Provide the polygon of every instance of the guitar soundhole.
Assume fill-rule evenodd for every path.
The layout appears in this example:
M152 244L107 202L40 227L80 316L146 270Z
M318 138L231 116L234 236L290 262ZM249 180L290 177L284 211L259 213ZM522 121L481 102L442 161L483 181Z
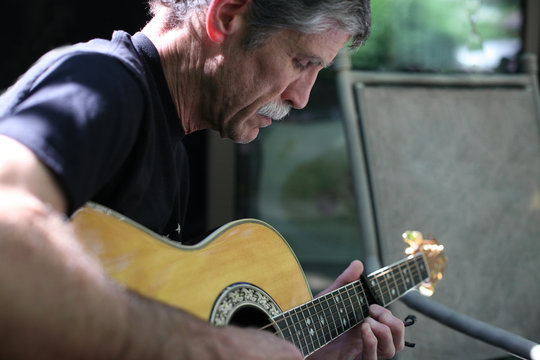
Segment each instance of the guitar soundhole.
M245 327L263 328L265 330L271 331L275 331L272 326L266 326L270 324L270 320L267 315L262 310L255 307L249 306L245 306L236 310L232 316L229 323L236 326Z
M272 324L271 318L281 314L281 310L274 300L265 292L256 286L248 283L236 283L225 288L215 302L209 319L210 323L216 326L225 326L230 324L242 327L269 328L274 331L273 327L267 325Z

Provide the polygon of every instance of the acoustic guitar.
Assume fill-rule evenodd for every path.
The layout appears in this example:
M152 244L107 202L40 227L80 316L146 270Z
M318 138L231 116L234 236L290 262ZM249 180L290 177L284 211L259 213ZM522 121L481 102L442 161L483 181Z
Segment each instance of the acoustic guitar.
M288 244L278 232L266 223L253 219L238 220L222 226L196 246L183 246L151 231L118 213L97 204L89 203L74 214L71 220L84 247L97 258L111 277L134 291L151 298L185 310L217 326L225 326L230 324L268 329L295 344L306 357L365 319L369 312L369 305L373 303L387 306L410 290L422 285L429 292L441 277L446 263L442 247L434 240L424 240L420 232L406 232L403 237L410 244L408 257L392 265L385 267L350 284L314 299L300 264Z

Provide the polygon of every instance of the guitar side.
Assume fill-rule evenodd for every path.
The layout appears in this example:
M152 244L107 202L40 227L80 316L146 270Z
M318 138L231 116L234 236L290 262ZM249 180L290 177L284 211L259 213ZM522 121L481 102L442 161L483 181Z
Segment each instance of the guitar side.
M236 283L247 283L263 289L283 311L296 307L312 299L312 295L302 270L296 257L280 234L264 222L252 219L239 220L222 226L196 246L183 246L158 235L115 212L95 204L89 204L76 212L71 219L79 239L85 248L98 259L109 276L126 287L148 297L185 310L208 321L216 299L229 286Z

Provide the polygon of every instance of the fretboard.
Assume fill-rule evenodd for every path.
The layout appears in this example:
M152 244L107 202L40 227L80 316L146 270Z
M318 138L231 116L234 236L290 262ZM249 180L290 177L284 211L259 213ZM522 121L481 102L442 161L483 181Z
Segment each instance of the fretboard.
M296 345L306 357L322 347L337 337L364 320L369 314L369 306L373 303L387 306L426 279L429 275L423 254L419 253L392 265L381 269L369 275L361 281L356 281L279 315L273 318L282 336Z

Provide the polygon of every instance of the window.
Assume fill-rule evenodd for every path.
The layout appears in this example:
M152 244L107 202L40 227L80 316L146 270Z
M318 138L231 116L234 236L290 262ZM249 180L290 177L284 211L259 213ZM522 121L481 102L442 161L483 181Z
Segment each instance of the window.
M372 1L373 23L371 36L367 43L352 56L354 66L359 69L383 71L424 71L447 72L462 71L515 72L517 68L517 57L522 47L521 33L523 26L522 2L517 0L378 0Z
M335 86L331 71L325 71L319 78L317 86L313 89L309 107L301 111L293 111L289 117L261 131L258 139L249 145L237 145L238 180L239 192L238 200L240 217L255 217L267 222L278 230L291 246L299 259L314 292L321 290L355 258L363 258L353 197L353 188L346 151L345 139L340 118Z
M298 112L262 131L258 140L251 144L237 146L238 182L238 216L260 218L276 228L290 244L297 255L315 292L323 288L355 258L363 258L357 214L353 198L353 189L334 77L331 69L320 73L307 108ZM452 72L475 71L516 71L516 58L521 49L522 10L519 0L377 0L372 2L373 14L373 33L366 44L352 54L353 65L358 69L377 71L435 71Z

